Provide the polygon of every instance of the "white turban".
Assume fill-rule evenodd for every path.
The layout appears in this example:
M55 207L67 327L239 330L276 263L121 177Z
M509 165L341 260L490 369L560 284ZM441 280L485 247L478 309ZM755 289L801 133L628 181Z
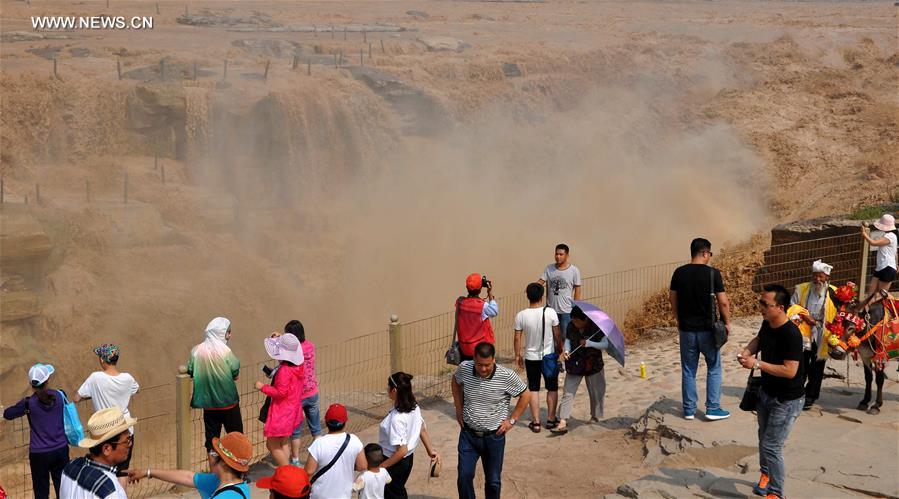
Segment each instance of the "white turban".
M830 276L832 269L833 271L833 266L827 264L823 262L820 259L813 262L812 267L812 272L814 273L821 272L829 276Z

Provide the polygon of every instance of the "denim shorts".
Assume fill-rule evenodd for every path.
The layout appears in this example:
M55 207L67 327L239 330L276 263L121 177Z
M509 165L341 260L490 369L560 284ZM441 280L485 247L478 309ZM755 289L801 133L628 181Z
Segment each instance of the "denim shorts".
M304 411L305 421L308 426L313 437L322 435L321 424L321 419L319 401L319 394L317 393L302 400L302 410ZM291 439L299 439L301 434L303 424L300 424L291 435Z

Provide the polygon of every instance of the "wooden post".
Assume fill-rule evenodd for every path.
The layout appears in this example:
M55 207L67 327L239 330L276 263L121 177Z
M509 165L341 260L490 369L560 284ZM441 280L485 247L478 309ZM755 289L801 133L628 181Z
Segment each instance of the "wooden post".
M35 186L36 192L35 197L35 201L37 205L41 205L40 187L39 183L36 183Z
M372 55L372 43L370 42L368 42L368 56L371 61Z
M159 15L160 13L159 2L157 1L155 5L156 7L156 14Z
M360 50L360 66L363 67L364 67L364 61L363 57L364 57L363 49L361 47Z
M859 303L863 302L866 298L865 294L868 286L868 274L867 270L868 266L868 261L870 250L869 242L863 238L862 243L862 250L861 259L858 297Z
M380 41L380 45L382 52L382 53L386 53L385 47L384 45L383 38L381 38Z
M157 155L154 155L154 171L157 171L159 167L158 161L159 159L158 153Z
M344 38L345 42L347 40L347 36L348 28L349 27L345 26L344 31Z
M192 384L186 366L179 366L179 373L176 377L175 389L176 389L175 399L176 405L175 412L176 434L176 467L180 469L192 469L194 464L191 459L192 431L192 427L190 403Z
M165 64L164 59L160 59L159 63L160 73L160 77L163 82L165 79Z
M334 39L335 33L334 29L334 25L332 24L330 25L331 39Z
M106 8L109 9L110 5L110 0L106 0Z
M118 80L122 80L121 61L122 60L118 60L116 61L117 65L117 70Z
M403 370L402 367L402 350L401 331L402 329L396 314L391 314L389 318L389 324L388 328L389 334L390 356L390 363L391 373Z
M128 204L128 178L127 169L123 170L123 178L124 176L123 185L123 198L124 204Z
M185 11L184 15L187 16L189 15L189 8L187 4L185 6Z
M227 77L228 60L226 59L224 60L223 75L223 81L226 81Z
M334 55L334 62L335 68L337 68L339 67L338 62L338 56L336 52Z
M3 204L4 200L4 178L0 176L0 204Z
M24 197L24 204L27 205L28 205L28 198L27 193Z
M299 59L300 58L296 55L293 56L293 60L292 69L295 70L296 70L298 66Z
M307 75L311 76L311 62L307 62Z
M164 164L162 165L161 166L161 180L163 185L167 184L166 183L166 177Z
M89 204L91 202L90 189L90 184L89 179L85 179L85 184L86 202Z
M364 43L367 42L367 31L365 30L363 30L363 41Z
M193 79L195 82L198 78L198 66L197 62L194 62L193 65Z
M267 60L265 65L264 74L264 80L267 80L268 75L270 66L270 60Z
M313 32L314 38L317 38L317 29L316 25L313 25Z
M57 64L57 59L55 55L53 58L53 76L58 79Z

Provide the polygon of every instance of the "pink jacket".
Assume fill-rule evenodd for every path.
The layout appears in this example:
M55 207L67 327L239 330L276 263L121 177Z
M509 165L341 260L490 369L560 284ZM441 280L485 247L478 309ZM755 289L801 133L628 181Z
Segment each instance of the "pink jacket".
M260 390L272 398L267 420L264 426L264 437L283 437L290 436L293 432L303 421L304 415L301 405L301 398L305 383L304 365L294 366L282 362L276 374L273 385L264 385Z

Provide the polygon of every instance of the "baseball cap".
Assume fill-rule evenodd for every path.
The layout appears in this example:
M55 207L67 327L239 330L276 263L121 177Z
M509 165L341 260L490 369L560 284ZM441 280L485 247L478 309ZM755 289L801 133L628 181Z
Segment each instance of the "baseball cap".
M309 477L305 470L296 466L290 465L282 465L277 468L272 476L260 478L255 485L260 488L274 490L282 495L293 498L304 498L308 497L311 491L311 486Z
M29 378L32 386L38 386L46 382L55 371L55 369L52 365L37 363L30 368L28 372Z
M476 273L472 273L467 277L466 282L466 288L471 291L479 290L482 289L482 283L483 283L481 274Z
M326 422L346 423L348 418L348 414L346 409L344 405L337 403L333 403L335 404L330 405L326 412L325 419Z

